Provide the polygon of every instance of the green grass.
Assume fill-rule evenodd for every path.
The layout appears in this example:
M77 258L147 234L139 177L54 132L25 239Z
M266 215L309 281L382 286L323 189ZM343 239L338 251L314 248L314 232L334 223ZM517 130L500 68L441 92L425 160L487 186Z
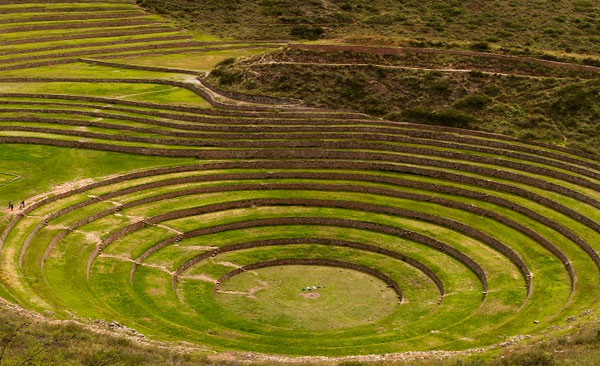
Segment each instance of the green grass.
M40 297L53 301L55 312L60 307L66 307L77 311L80 316L108 318L117 316L125 323L159 338L163 337L154 331L149 320L131 322L135 313L139 319L154 319L154 324L163 324L163 329L168 335L166 339L195 339L199 342L218 346L241 348L246 349L247 345L241 339L224 343L221 337L202 335L197 330L210 329L205 315L193 315L201 308L203 314L208 311L223 315L219 324L221 334L227 334L228 330L240 327L239 337L246 338L241 334L259 332L259 328L238 316L244 305L242 301L232 307L239 309L232 312L218 310L219 301L210 300L212 290L204 285L199 288L194 287L185 280L181 295L192 308L176 310L178 302L169 291L165 292L170 279L159 268L165 266L171 270L176 269L170 263L182 264L184 260L194 255L194 251L187 250L179 245L149 258L147 262L151 267L142 266L136 275L134 285L135 291L126 297L118 296L103 297L107 306L92 305L81 295L91 290L80 279L73 283L73 272L64 272L63 266L67 263L75 262L77 258L86 257L93 247L93 243L88 242L86 246L73 245L87 240L84 235L73 235L51 256L47 264L45 276L50 283L45 284L34 281L29 284ZM545 305L543 313L536 309L536 302L551 295L556 299L558 293L567 294L566 289L557 287L558 283L566 284L566 275L555 277L560 269L559 265L532 250L535 245L527 239L488 220L470 218L452 210L428 207L422 204L417 205L404 201L374 196L353 194L337 194L337 199L363 200L370 203L388 204L400 207L409 207L426 212L436 211L438 214L467 222L495 236L502 236L504 241L520 248L519 252L527 257L534 272L546 279L546 284L536 287L533 300L520 314L519 318L530 319L547 318L548 324L553 324L553 314L558 311L566 297L556 303L557 307ZM447 296L443 303L446 310L439 313L435 318L449 325L457 321L455 326L450 326L443 332L447 338L452 334L462 334L469 329L500 334L510 334L516 331L517 323L505 321L514 315L514 311L519 305L523 295L519 295L511 288L518 275L514 278L499 273L490 277L490 284L498 291L490 294L485 307L475 310L467 299L472 296L473 288L458 290L454 296ZM403 227L422 232L451 243L474 257L478 261L486 264L487 271L490 275L494 273L494 268L507 268L507 264L492 264L493 250L484 255L482 244L468 243L464 239L442 229L422 223L413 223L409 220L393 219L378 215L360 213L337 209L304 209L291 207L285 209L285 216L295 215L302 216L309 214L328 217L341 217L385 223L395 225L401 222ZM216 195L205 195L161 202L123 211L123 215L143 216L147 217L174 208L194 207L200 200L204 205L216 202L234 200L238 197L261 197L289 197L289 192L268 191L261 194L250 192L235 195L231 193ZM130 263L117 258L103 257L97 259L92 280L93 288L91 293L107 293L116 294L118 289L126 286ZM128 251L133 258L139 255L153 243L158 242L169 235L169 231L162 228L149 228L127 237L110 246L105 253L111 255L119 255ZM231 269L217 264L221 261L243 263L250 263L257 260L289 255L296 256L300 255L299 248L274 249L270 250L252 250L253 255L231 254L219 259L213 264L207 263L197 268L204 273L203 267L207 270L206 275L214 278ZM345 349L361 353L366 350L386 352L393 349L412 348L419 344L435 345L442 340L435 336L427 336L426 340L419 338L421 343L416 343L409 338L399 343L388 343L394 348L385 346L361 348L348 341ZM186 230L198 227L199 221L204 226L231 222L231 219L223 218L221 212L213 215L205 215L201 218L183 219L166 223L170 227ZM126 224L129 220L124 217L116 221L117 217L104 219L86 226L85 231L105 236L111 231ZM233 221L253 219L264 217L276 217L281 214L280 209L274 210L267 207L246 212L242 211L227 213L227 217L236 217ZM30 248L30 253L25 257L26 263L35 263L44 250L44 242L48 243L56 232L52 234L53 229L49 229L44 235L40 235L39 243ZM111 206L104 204L97 204L61 219L54 224L64 225L76 221L81 217ZM460 288L461 276L449 277L450 273L461 273L455 265L451 266L446 265L442 271L447 274L441 277L455 285L448 287L449 291ZM326 231L309 231L305 228L298 227L294 229L282 228L281 234L290 233L297 235L312 235L321 238ZM339 250L329 251L319 248L318 252L313 249L311 253L331 257L344 258L350 253ZM450 347L459 349L471 344L452 337L444 340ZM371 265L384 266L380 268L389 271L391 267L380 260L368 262L365 254L354 258ZM570 306L574 311L591 299L577 295ZM414 327L408 335L416 336L418 332L436 327L435 322L425 322L418 330ZM457 312L458 308L464 310L471 309L469 327L465 327L466 323L459 321L458 315L465 317L467 313ZM354 239L363 242L378 242L363 233L356 232ZM327 342L311 336L313 347L323 350ZM300 351L283 342L279 352L296 353ZM417 285L413 280L406 295L412 295L412 301L407 304L413 304L418 295L411 293ZM301 196L316 198L328 198L327 194L322 194L305 192ZM380 329L376 333L388 341L393 333ZM411 313L404 314L402 319L415 319L417 308L411 308ZM249 240L248 233L232 233L237 240ZM52 295L54 285L63 289L60 299ZM336 233L334 237L352 238L347 231ZM116 200L123 202L144 196L134 194L128 199L124 197ZM84 268L80 266L75 275L83 280ZM196 332L184 331L181 327L192 324ZM25 276L29 278L40 278L35 270ZM207 241L211 246L218 243L216 237ZM428 297L430 302L436 298L430 289ZM360 326L353 331L347 334L357 336ZM423 260L428 255L418 254L420 250L414 253ZM275 351L274 347L261 348L268 352ZM494 327L484 326L489 321L494 321ZM158 312L160 305L172 304ZM453 313L455 321L450 321L449 312ZM206 245L206 241L200 241L197 245ZM138 183L152 180L142 178ZM59 207L54 204L55 208L45 212L52 212ZM270 231L258 230L266 235ZM218 236L228 237L228 232ZM582 265L587 260L581 256ZM19 291L29 291L26 286ZM518 327L528 327L521 322ZM410 250L411 246L405 246L404 250ZM180 325L169 330L175 323ZM261 339L268 340L266 333ZM36 223L32 220L29 228ZM147 237L152 237L153 241L148 241ZM262 314L270 313L264 309ZM41 302L36 306L45 306ZM405 281L407 276L401 276ZM367 330L361 329L361 334ZM544 231L542 227L536 229ZM385 240L380 242L382 246Z
M322 267L287 266L261 269L254 273L246 273L234 277L223 285L217 296L217 301L222 306L254 322L288 328L317 330L356 326L373 322L395 310L394 299L396 295L381 282L367 275L349 270ZM315 291L301 291L307 286L326 286Z
M151 232L146 230L148 232L144 233L140 233L139 239L135 239L135 235L130 238L123 241L123 245L124 244L128 243L127 247L132 247L131 246L133 242L137 242L141 244L141 245L145 245L146 241L143 239L146 237L151 236L155 238L155 241L159 241L160 237L167 234L166 230L162 230L160 231L164 233L157 237L156 233L152 234L151 233ZM161 260L157 261L158 258L149 262L150 263L154 265L160 266L164 265L173 260L172 258L175 258L179 256L177 252L173 252L171 256L163 257L163 260ZM164 203L160 203L165 207L172 207L185 208L185 205L181 205L185 203L183 201L179 202L171 202L165 201ZM145 212L150 215L152 215L153 214L151 209L145 209L145 210L138 212L133 211L129 210L124 212L124 214L129 215L138 215L143 212ZM99 263L103 263L107 261L109 261L113 263L113 264L108 267L103 266L100 268L112 268L109 273L113 273L114 267L118 261L116 263L114 259L106 258L107 259L103 259L99 260ZM341 214L343 213L340 210L338 214L327 214L327 216L340 217L338 216L349 217L353 217L354 215L349 212ZM107 251L107 253L111 253L112 252L116 254L122 251L122 249L119 249L119 245L115 245L110 251ZM493 232L499 232L497 231L501 229L494 229L492 224L490 227L491 223L487 223L483 225L490 228L489 229ZM436 231L431 231L430 234L434 233L437 237L443 237L443 234L438 230L434 230ZM203 196L202 200L204 204L209 204L210 202L211 201L207 201L208 196ZM321 209L315 212L319 212L319 215L324 215L328 211ZM417 226L411 228L417 230L422 230L423 223L422 225L422 223ZM481 316L485 316L482 314L486 314L485 318L489 319L490 314L489 310L481 314ZM294 210L290 209L286 210L286 214L289 215L298 210ZM298 234L302 233L299 228L292 231L291 232ZM111 306L116 306L120 308L122 312L126 309L121 307L124 305L120 305L116 304ZM99 227L95 226L93 226L89 228L94 231L98 231ZM172 227L173 227L174 224L176 228L179 226L174 223L169 223L168 225ZM228 270L225 266L222 271L220 269L218 273L224 273L223 270L227 271ZM267 256L262 258L269 258L273 256L272 252ZM494 267L498 268L499 267L506 267L503 265L496 265L492 267ZM303 215L303 210L299 210L297 214ZM208 218L208 217L204 219L199 220L205 223ZM221 220L222 221L215 221L213 224L225 222ZM214 245L215 241L214 240L210 240L210 244ZM246 219L251 218L257 216L246 216ZM146 285L139 290L144 289L143 291L146 291ZM556 292L561 290L555 289L553 291L556 295ZM238 219L245 216L239 216L241 213L237 215ZM486 257L485 261L489 261L491 259ZM188 201L192 204L193 204L194 200L193 200ZM149 289L157 287L155 286L150 286L150 288ZM233 197L229 197L226 199L231 200L232 198ZM374 218L371 214L370 219L371 220ZM523 240L524 239L514 239L518 241ZM495 306L499 306L501 304L499 303L498 305L494 305L491 309ZM401 206L405 206L405 204L398 204ZM234 323L228 323L228 326L232 326L230 325ZM268 210L264 212L266 213L271 212ZM100 291L104 291L105 287L103 285L103 290ZM545 310L550 311L549 307ZM198 222L198 220L193 220L194 222ZM497 281L497 285L501 283L502 282L498 282ZM500 302L505 302L507 300L503 300ZM123 271L123 273L127 273L127 271ZM171 319L171 321L176 321L173 319ZM324 253L323 251L319 251L319 252ZM409 223L405 222L405 225ZM360 257L364 259L364 256ZM477 317L476 317L472 319L477 319ZM140 253L139 249L137 252ZM158 207L160 206L154 205ZM537 315L533 315L531 316L535 316ZM160 212L160 208L159 211L157 212ZM506 283L510 283L510 280L509 282ZM372 201L372 199L369 200ZM104 272L104 270L101 271ZM534 306L533 303L532 306ZM190 223L192 222L191 220ZM264 252L267 253L269 252ZM76 254L79 255L81 254ZM122 263L125 264L127 263ZM54 264L53 267L55 266ZM146 296L148 295L143 295Z
M75 82L71 83L67 82L47 83L42 82L24 83L3 83L0 89L1 92L8 93L30 93L53 94L63 94L106 97L145 102L183 104L206 108L211 106L199 96L191 91L167 85L152 84L150 80L148 84L104 83L82 82L84 83ZM120 78L119 73L114 73L108 78Z
M247 49L220 51L214 51L204 52L192 57L183 50L181 54L165 55L159 58L152 56L114 57L111 61L128 63L133 64L149 66L157 66L179 68L202 71L210 71L220 62L231 57L246 57L264 53L268 49L260 48L251 48Z
M568 194L470 170L478 167L535 178L600 201L600 192L568 179L600 183L595 167L596 159L491 136L473 136L465 146L459 132L417 135L427 129L321 110L307 110L274 106L262 112L232 111L252 104L240 103L222 116L198 95L185 89L156 83L160 80L190 81L191 75L76 63L2 72L1 77L59 77L145 79L145 83L56 82L2 83L1 93L35 93L39 98L2 98L0 127L52 127L52 133L2 130L0 136L27 136L153 148L274 152L267 140L289 143L292 151L348 152L346 145L319 145L365 140L359 127L379 127L376 145L361 148L363 152L386 152L388 157L351 163L343 169L304 159L305 169L293 169L276 153L260 162L238 159L225 162L245 164L233 169L211 166L217 161L166 158L18 144L0 146L0 198L31 205L40 199L121 174L167 166L200 164L186 171L142 176L62 196L20 217L20 211L0 211L0 230L15 222L0 247L0 297L46 317L35 319L11 344L6 344L24 313L0 304L0 349L7 345L2 365L19 366L31 354L30 365L238 364L248 351L263 365L259 354L340 356L438 350L459 351L499 344L516 335L532 335L520 345L440 360L416 360L415 365L514 365L592 364L598 343L596 318L599 280L597 264L572 240L534 216L538 214L563 226L599 252L599 233L583 219L600 220L599 209ZM397 121L448 123L596 151L598 106L596 74L502 60L487 61L476 56L405 54L395 57L283 50L264 54L268 46L250 42L233 44L244 49L201 52L196 48L175 48L168 56L134 51L115 54L109 60L136 65L171 67L212 72L210 81L224 88L250 93L303 98L308 105L355 110ZM337 37L336 42L444 47L564 56L565 52L578 53L576 63L595 49L597 6L586 1L546 4L403 3L401 7L386 0L291 4L285 1L188 4L148 0L140 3L186 22L196 40ZM60 40L7 46L6 51L23 50L44 60L59 57L62 52L35 49L63 44L92 53L128 45L146 44L145 37L180 34L176 28L158 33ZM273 259L333 259L371 268L396 280L405 295L402 305L383 282L360 272L321 266L279 266L244 272L223 282L218 292L213 282L238 267ZM526 198L486 187L498 183L525 190L573 210L573 217ZM44 99L47 94L100 97L161 104L151 108L99 102ZM65 29L7 34L5 40L106 31L100 28L68 29L76 21L66 21ZM489 288L484 298L482 283L468 265L436 247L432 238L461 252L484 270ZM512 261L489 244L497 240L518 254L533 274L529 298L523 275ZM218 208L148 224L158 214L236 203L238 208ZM538 234L565 255L576 276L573 284L562 262L535 238ZM446 172L486 180L479 186L442 179ZM525 164L570 176L564 180L506 164ZM172 139L170 144L116 141L120 136ZM406 173L415 157L433 159L419 175ZM112 234L144 219L146 225L113 241ZM237 244L274 241L278 244L229 251ZM129 328L113 337L104 324L114 321ZM11 27L34 12L9 14L1 18L16 21L0 28ZM322 365L358 366L364 363L329 358ZM71 131L107 133L106 139L67 135ZM411 216L410 212L446 218L464 226ZM170 111L159 105L197 107L199 113ZM40 4L41 8L61 14L70 4ZM202 135L163 136L166 131L182 133L194 125ZM318 285L318 298L303 297L302 287ZM100 41L131 41L113 46L89 46ZM444 298L427 270L443 283ZM560 168L536 159L541 157L565 164ZM343 247L340 241L359 243L369 247ZM114 31L152 28L122 25ZM54 326L47 319L81 324ZM160 15L150 15L161 25L171 23ZM380 66L324 65L337 63L375 64ZM265 223L278 217L291 219L288 223ZM437 162L464 164L448 168L437 167ZM152 112L173 112L173 117L151 116ZM500 216L499 220L480 213L479 208ZM99 3L71 4L81 10ZM428 143L454 140L442 148ZM499 158L495 163L479 163L481 158ZM398 215L376 211L401 208ZM106 127L82 126L91 122L106 123ZM114 130L121 125L147 130ZM188 141L203 142L204 146L186 147ZM1 5L0 10L33 6ZM399 142L386 141L391 136L404 136ZM77 125L48 119L77 120ZM141 9L125 1L117 6ZM464 154L462 158L447 157L448 152ZM386 365L404 365L402 361L384 361ZM221 149L218 144L226 140L234 143ZM514 155L513 147L529 149ZM515 204L532 211L520 213ZM300 142L315 146L291 147ZM211 119L189 121L189 116ZM512 12L520 17L506 21Z

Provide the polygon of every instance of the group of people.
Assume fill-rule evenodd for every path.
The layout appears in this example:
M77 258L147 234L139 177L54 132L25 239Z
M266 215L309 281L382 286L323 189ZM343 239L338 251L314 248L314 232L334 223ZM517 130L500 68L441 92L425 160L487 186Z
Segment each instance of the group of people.
M325 286L321 286L319 283L317 286L310 286L302 288L302 292L309 291L315 291L322 288L325 288Z
M12 211L14 210L14 206L12 202L13 201L9 201L8 206L9 210ZM24 200L19 203L19 209L24 209L25 205L25 201Z

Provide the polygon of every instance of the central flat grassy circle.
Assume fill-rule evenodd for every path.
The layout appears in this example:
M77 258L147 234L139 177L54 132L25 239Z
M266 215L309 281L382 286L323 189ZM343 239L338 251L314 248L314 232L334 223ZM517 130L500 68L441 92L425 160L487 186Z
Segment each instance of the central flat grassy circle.
M352 270L321 266L287 265L249 271L233 277L223 283L215 296L218 303L223 307L250 321L284 328L312 330L340 328L356 326L373 322L392 313L399 306L395 292L380 280L369 275ZM306 290L306 288L320 285L321 288Z

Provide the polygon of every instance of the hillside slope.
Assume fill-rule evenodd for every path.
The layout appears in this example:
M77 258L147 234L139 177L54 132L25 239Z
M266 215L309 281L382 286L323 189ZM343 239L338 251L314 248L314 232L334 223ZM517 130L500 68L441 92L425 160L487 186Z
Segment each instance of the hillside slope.
M210 73L209 81L223 88L254 94L263 94L302 99L311 106L353 110L392 120L459 127L505 134L521 138L568 146L596 153L600 150L600 81L598 72L578 71L510 59L500 60L487 57L421 53L409 51L386 55L345 51L306 50L289 48L250 58L226 61Z
M301 38L328 38L352 35L372 34L428 41L457 41L461 42L484 41L504 46L593 54L600 52L600 3L592 0L494 1L467 0L463 1L371 0L314 0L298 2L290 0L237 0L233 1L211 0L138 0L138 4L158 13L168 14L180 20L189 28L230 37L246 39Z

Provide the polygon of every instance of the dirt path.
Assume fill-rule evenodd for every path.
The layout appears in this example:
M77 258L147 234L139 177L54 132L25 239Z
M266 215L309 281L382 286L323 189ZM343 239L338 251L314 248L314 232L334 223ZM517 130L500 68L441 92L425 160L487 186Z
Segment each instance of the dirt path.
M115 97L115 99L122 99L130 97L155 94L177 89L177 87L169 87L165 88L153 91L143 92L125 95Z
M512 76L523 77L534 79L571 79L567 77L557 77L539 76L521 73L505 73L501 72L485 71L470 69L444 68L427 68L407 66L389 65L362 63L329 63L307 62L283 61L263 61L255 64L257 65L290 65L313 66L338 67L375 67L387 69L398 70L429 71L434 71L448 73L468 73L475 71L488 75Z
M257 279L258 285L251 288L247 291L235 291L217 290L218 293L227 294L237 295L241 295L245 296L249 298L255 298L255 293L259 291L267 288L271 285L266 281L261 280Z
M200 274L195 275L181 276L178 278L184 279L197 280L205 282L215 283L215 285L218 281L218 280L206 275Z
M17 181L23 178L23 176L15 174L10 173L0 172L0 174L5 175L12 176L13 178L5 182L1 183L0 182L0 187L8 185Z
M166 225L162 224L157 224L154 226L161 228L162 228L169 231L177 234L180 235L185 234L181 231Z

